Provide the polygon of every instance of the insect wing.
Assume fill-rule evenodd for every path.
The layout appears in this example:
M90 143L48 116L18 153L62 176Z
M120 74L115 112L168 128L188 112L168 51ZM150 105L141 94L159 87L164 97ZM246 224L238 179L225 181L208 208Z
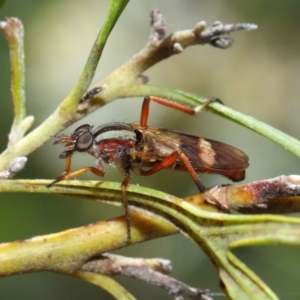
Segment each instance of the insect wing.
M163 128L148 126L144 128L138 125L134 125L135 128L143 132L144 138L147 144L146 151L144 148L143 159L145 161L152 161L156 160L158 162L170 155L175 151L181 151L186 155L196 172L204 172L221 174L235 181L239 181L243 179L245 174L244 170L248 167L248 158L246 154L240 150L230 145L221 142L176 131L168 130ZM186 170L184 163L179 159L178 159L172 169L181 170Z

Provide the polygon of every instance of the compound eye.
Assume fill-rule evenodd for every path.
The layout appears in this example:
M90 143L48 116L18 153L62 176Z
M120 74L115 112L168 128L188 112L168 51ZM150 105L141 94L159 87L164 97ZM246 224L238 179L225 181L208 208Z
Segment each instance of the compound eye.
M80 134L80 132L90 131L89 130L93 127L88 124L84 124L75 129L74 134Z
M80 152L86 151L87 150L92 146L94 138L93 139L93 134L89 131L81 133L78 137L77 137L75 145L75 149Z

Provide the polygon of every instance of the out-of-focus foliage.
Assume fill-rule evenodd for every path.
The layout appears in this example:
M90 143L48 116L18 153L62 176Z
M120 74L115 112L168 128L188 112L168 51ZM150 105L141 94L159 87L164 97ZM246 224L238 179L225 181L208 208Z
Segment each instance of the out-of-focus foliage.
M0 10L3 8L6 2L6 0L0 0Z

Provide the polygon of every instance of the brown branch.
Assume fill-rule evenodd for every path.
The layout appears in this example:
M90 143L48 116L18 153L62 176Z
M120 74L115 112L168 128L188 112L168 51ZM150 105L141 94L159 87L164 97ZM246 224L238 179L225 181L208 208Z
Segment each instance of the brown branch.
M247 30L253 30L257 28L257 25L245 23L231 24L223 24L222 22L218 21L207 27L205 21L201 21L196 24L193 29L189 29L175 32L164 39L164 34L160 34L165 31L165 23L161 21L162 15L156 11L154 15L156 19L151 22L153 25L153 30L150 36L150 39L145 48L133 58L140 62L141 67L140 74L144 71L160 61L181 52L187 47L195 45L203 45L207 44L216 47L224 49L228 48L232 44L233 40L223 36L236 31ZM158 24L162 24L160 28Z
M155 8L150 14L152 29L149 40L143 49L123 65L93 87L92 90L96 87L101 87L106 86L105 90L98 94L94 95L93 101L90 101L91 106L89 108L87 103L78 107L76 120L82 117L83 112L85 114L94 110L101 105L117 98L122 98L131 96L133 92L134 87L148 82L143 73L148 69L161 61L181 52L187 47L195 45L210 45L218 48L225 49L231 46L233 39L226 36L230 33L243 30L254 30L258 25L245 23L231 24L224 24L218 21L213 23L211 26L206 26L206 22L202 21L198 22L192 29L177 31L166 37L166 24L160 11Z
M208 191L217 201L231 213L246 214L267 214L265 213L278 214L300 212L300 175L291 175L287 176L283 175L270 179L256 181L241 185L220 185L212 187ZM212 210L212 207L205 203L205 196L202 194L198 194L184 199L201 207L204 209ZM215 206L214 210L219 211Z
M141 280L164 289L177 300L181 299L185 296L194 299L204 300L212 299L207 296L208 291L191 287L167 275L172 269L171 262L168 260L155 258L151 259L135 258L131 258L105 253L98 257L84 264L79 271L99 273L112 276L121 275Z

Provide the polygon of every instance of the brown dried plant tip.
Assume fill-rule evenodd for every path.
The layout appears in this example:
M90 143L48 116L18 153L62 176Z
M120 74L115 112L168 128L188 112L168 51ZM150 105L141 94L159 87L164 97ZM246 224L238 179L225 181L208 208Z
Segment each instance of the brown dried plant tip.
M7 38L10 38L12 36L18 36L21 38L23 38L24 33L23 28L23 26L20 20L16 18L12 17L10 18L6 18L6 20L0 22L0 27Z
M201 33L199 37L199 42L200 44L204 44L208 43L215 47L223 49L225 49L231 46L233 42L233 39L226 37L222 36L227 35L233 32L244 30L248 31L257 29L259 27L255 24L246 23L230 24L224 24L219 21L215 21L211 26L204 29Z
M245 176L245 170L248 166L248 158L246 154L232 146L213 140L163 128L148 126L148 119L150 100L158 103L184 112L193 115L213 102L218 102L215 98L207 100L204 104L193 109L189 107L161 98L153 96L146 96L143 103L140 120L140 124L129 124L121 122L110 123L102 125L93 130L92 126L88 124L81 125L70 135L57 137L54 144L63 144L65 148L59 157L66 160L65 171L54 180L50 185L51 186L60 181L72 178L89 171L101 177L105 175L104 162L118 169L124 176L121 186L123 203L125 208L125 214L128 227L128 237L130 241L130 221L126 189L130 181L130 171L142 176L149 176L163 169L168 169L188 172L201 193L206 191L196 173L207 173L220 174L234 181L242 181ZM85 152L96 158L96 167L86 167L70 173L72 156L76 152ZM211 195L207 194L207 202L221 206Z
M82 266L80 271L86 272L99 273L111 276L121 275L141 280L164 289L176 299L184 299L181 297L187 297L191 299L206 300L210 299L208 290L203 290L189 286L184 283L166 275L170 272L172 267L170 261L156 258L150 259L125 257L108 253L104 253L99 257L92 260L86 263Z
M233 39L229 38L221 38L218 37L211 39L210 44L211 45L214 47L222 49L226 49L230 47L233 43Z
M172 55L182 52L187 47L193 45L203 45L207 44L220 49L227 49L232 45L233 39L228 37L229 34L233 32L244 30L248 31L257 29L258 25L249 23L225 24L219 21L215 21L211 26L207 26L205 21L201 21L196 24L193 29L177 31L166 37L166 24L159 10L156 9L151 11L150 15L151 19L152 31L149 38L149 42L145 50L147 54L147 58L151 61L152 55L155 62L165 59Z
M166 30L166 24L161 13L158 9L153 9L150 13L150 23L153 29L153 31L151 34L151 39L154 39L161 40L165 38Z
M97 87L95 87L86 92L82 97L80 101L80 103L82 103L89 100L94 97L99 93L106 89L106 87L104 84L103 86Z

